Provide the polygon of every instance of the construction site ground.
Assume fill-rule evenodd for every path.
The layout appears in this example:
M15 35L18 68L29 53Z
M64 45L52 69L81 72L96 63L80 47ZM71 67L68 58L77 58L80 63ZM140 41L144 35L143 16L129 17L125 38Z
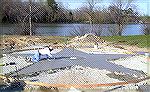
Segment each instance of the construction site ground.
M116 47L108 42L104 41L104 40L92 35L86 35L82 37L76 37L68 41L63 43L64 37L62 41L58 41L51 43L51 40L49 43L39 42L42 39L36 38L37 41L29 40L28 42L27 38L17 39L23 42L16 41L15 43L16 48L12 50L10 44L14 44L8 41L7 40L8 44L1 44L1 51L3 51L2 56L0 59L0 63L7 63L14 62L17 64L12 66L8 65L1 68L1 73L2 75L6 74L10 74L11 76L15 76L19 74L21 80L44 83L53 84L61 84L72 85L77 84L81 85L92 84L104 84L111 83L124 82L141 79L148 77L148 73L147 58L144 54L139 54L134 51L120 47ZM32 57L34 54L35 48L42 48L46 45L52 45L55 49L52 54L56 59L43 60L39 62L35 63L26 61L24 57ZM147 85L149 80L145 80L140 82L123 85L119 85L100 87L96 87L93 89L85 88L87 89L83 89L77 88L85 92L90 92L90 90L97 92L100 90L105 91L109 91L117 89L117 91L126 90L132 90L136 92L142 85ZM40 86L27 85L26 90L36 89L33 92L37 90L43 90ZM58 87L59 92L64 92L71 90L77 90L74 87L65 89L67 88ZM58 92L56 90L53 92ZM76 92L82 92L78 91Z

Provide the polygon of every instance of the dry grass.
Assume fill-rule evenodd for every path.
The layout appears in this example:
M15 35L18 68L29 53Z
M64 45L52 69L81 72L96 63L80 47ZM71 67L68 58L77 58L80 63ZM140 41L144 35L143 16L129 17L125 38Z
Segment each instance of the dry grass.
M72 39L72 37L68 37L56 36L25 36L11 35L3 35L5 36L0 36L1 40L2 40L0 44L0 48L3 48L12 47L10 46L14 44L15 46L15 48L19 48L27 46L33 44L40 44L44 43L51 44L66 44L68 40Z

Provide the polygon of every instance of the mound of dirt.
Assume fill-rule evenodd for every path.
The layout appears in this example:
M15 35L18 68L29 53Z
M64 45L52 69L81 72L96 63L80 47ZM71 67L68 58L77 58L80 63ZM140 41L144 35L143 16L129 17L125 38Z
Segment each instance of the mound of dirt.
M4 37L1 44L1 48L19 48L31 45L33 45L38 42L40 42L40 39L37 37L32 38L34 37L21 36L23 37Z
M85 35L80 37L78 36L74 38L71 40L69 45L76 47L93 47L95 45L101 44L105 45L108 43L106 41L99 37L94 35L95 34L85 34Z
M93 34L85 34L85 35L80 37L78 36L72 39L71 42L104 42L104 40L99 37L98 37Z

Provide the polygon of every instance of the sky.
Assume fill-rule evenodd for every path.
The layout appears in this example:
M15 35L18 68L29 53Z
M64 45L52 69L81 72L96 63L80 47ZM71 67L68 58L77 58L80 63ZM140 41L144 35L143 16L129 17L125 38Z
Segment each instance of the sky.
M150 17L150 0L133 0L132 4L131 4L133 8L136 8L134 9L142 15L149 15ZM76 9L81 7L86 4L87 4L87 1L89 0L54 0L57 2L62 3L65 8L70 9ZM119 1L117 0L93 0L96 2L96 6L100 6L103 10L103 8L107 8L108 6L116 1ZM38 1L43 1L43 2L47 0L35 0ZM128 0L122 0L125 2L130 1ZM29 1L27 0L22 0L25 1Z
M150 17L150 0L133 0L132 4L130 5L134 6L132 7L136 9L136 11L143 15L149 15ZM75 9L80 7L86 4L87 4L87 0L56 0L56 2L62 2L65 7L69 9ZM96 6L101 6L101 8L106 7L107 9L108 6L118 0L95 0L96 4ZM128 0L124 0L125 2Z

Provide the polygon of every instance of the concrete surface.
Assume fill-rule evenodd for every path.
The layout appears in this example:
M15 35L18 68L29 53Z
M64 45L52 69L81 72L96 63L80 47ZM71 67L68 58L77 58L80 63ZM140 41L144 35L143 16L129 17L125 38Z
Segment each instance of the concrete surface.
M106 60L117 59L123 57L129 57L133 55L119 54L89 54L70 48L65 48L65 49L61 51L54 55L54 56L56 59L47 60L43 60L37 63L35 63L24 68L19 70L18 73L19 74L26 74L34 72L42 71L45 70L58 68L62 67L78 65L85 67L88 67L102 69L106 69L107 71L116 72L114 71L121 72L127 74L134 75L132 74L136 74L138 76L142 75L136 70L131 69L121 66L115 64L108 61ZM74 60L71 60L70 57L75 57L78 59Z

